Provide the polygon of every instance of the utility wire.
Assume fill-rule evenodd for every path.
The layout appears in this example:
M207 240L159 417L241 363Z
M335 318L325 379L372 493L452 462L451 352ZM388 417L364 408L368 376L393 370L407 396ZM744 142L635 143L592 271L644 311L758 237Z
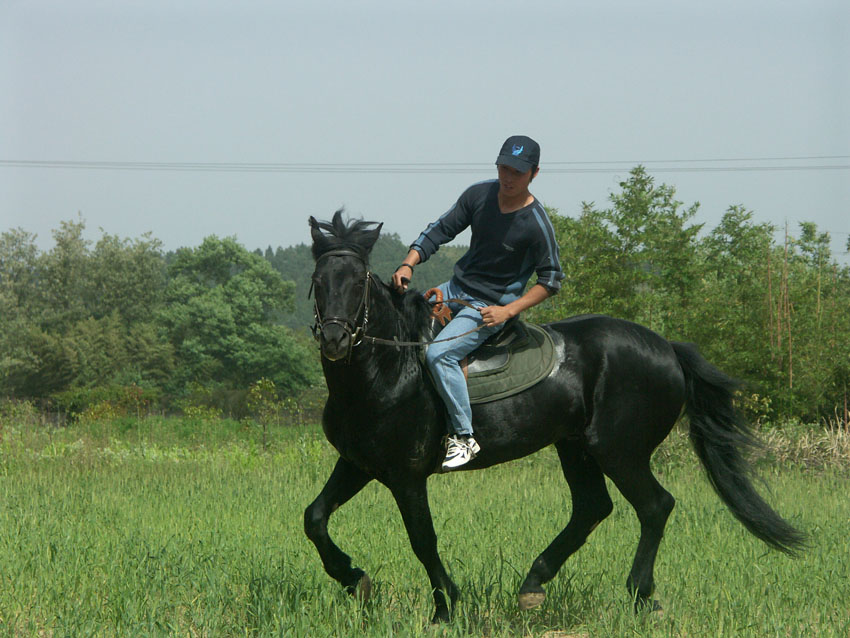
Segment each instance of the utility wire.
M483 173L492 171L494 164L454 162L434 163L309 163L197 162L84 161L54 160L0 160L0 168L96 170L129 171L270 173L389 174ZM634 165L662 164L649 168L654 173L765 172L850 170L850 162L828 163L823 161L850 160L850 155L824 155L816 156L736 158L672 159L663 160L546 162L543 167L547 173L577 174L596 173L617 173L631 170ZM773 164L764 162L795 162ZM682 164L698 164L689 167ZM718 166L723 163L735 165Z

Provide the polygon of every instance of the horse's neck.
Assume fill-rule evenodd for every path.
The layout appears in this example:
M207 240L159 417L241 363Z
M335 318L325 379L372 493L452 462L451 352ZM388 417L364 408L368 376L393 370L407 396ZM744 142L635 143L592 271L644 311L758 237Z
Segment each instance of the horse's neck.
M409 346L396 347L382 344L372 344L365 341L354 348L350 361L341 361L325 365L325 374L330 396L352 402L386 401L389 395L400 396L404 394L404 385L418 382L422 373L417 348ZM366 335L383 339L405 341L419 340L421 335L406 334L400 313L384 295L375 295L375 302L370 311L370 320L366 331Z

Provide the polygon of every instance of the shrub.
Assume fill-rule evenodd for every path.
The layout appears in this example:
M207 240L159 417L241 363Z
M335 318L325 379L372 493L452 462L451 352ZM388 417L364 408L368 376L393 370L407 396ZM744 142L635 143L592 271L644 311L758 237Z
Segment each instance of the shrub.
M219 419L222 417L222 413L221 409L213 406L201 405L185 405L182 409L183 413L187 418L204 422L211 422Z
M24 400L0 399L0 425L12 424L19 425L35 425L40 424L42 420L39 411L32 402Z
M278 393L274 381L266 378L262 378L251 385L248 395L248 406L251 412L262 424L267 425L274 421L279 421L280 412L284 404L278 400Z
M308 387L295 395L284 399L283 404L284 413L286 418L286 425L303 425L321 423L322 414L327 397L327 390L325 385Z
M53 395L54 405L61 411L67 413L72 420L76 420L83 414L91 410L90 415L106 410L105 404L110 404L116 415L126 415L130 414L138 416L148 413L152 406L160 404L161 397L159 389L143 388L135 384L129 385L113 385L71 389Z
M76 416L77 421L81 423L90 423L115 420L119 417L127 416L127 407L122 404L106 400L88 406L88 407Z

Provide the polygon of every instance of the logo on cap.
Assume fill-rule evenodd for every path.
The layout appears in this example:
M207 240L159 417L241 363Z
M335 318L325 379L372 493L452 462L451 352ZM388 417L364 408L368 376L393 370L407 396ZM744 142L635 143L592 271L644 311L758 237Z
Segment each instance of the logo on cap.
M519 156L522 152L524 148L524 146L520 145L514 145L512 149L512 155L515 156Z

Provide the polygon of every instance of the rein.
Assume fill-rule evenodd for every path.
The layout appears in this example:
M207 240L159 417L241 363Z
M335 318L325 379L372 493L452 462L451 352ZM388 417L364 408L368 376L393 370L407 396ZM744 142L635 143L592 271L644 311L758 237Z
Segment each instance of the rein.
M348 249L340 249L327 252L316 259L317 266L322 259L332 256L354 257L361 261L366 267L364 293L356 312L353 321L344 317L333 316L322 318L317 301L314 301L314 324L311 328L314 337L318 342L323 329L326 325L333 324L340 325L349 337L349 345L346 359L349 363L353 348L366 341L374 345L409 346L424 346L454 340L480 330L485 327L483 323L475 328L453 337L423 341L400 341L371 336L365 334L368 324L370 304L370 293L373 277L367 263L359 253ZM448 300L427 301L435 307L445 303L456 303L472 308L475 307L465 300L453 298ZM356 322L362 310L363 316L362 324L358 326ZM313 282L308 293L308 299L312 294L315 282Z
M442 339L436 339L428 341L399 341L379 338L366 335L362 335L362 340L366 340L370 343L378 345L407 346L425 346L454 340L467 335L478 331L485 327L485 323L473 329L467 331L456 336ZM458 302L463 300L451 299L447 302Z
M432 318L440 321L441 325L445 325L451 318L451 313L448 308L442 305L449 303L456 303L471 308L476 308L471 304L463 299L455 298L447 300L443 300L441 291L435 287L425 292L426 300L433 306L432 311ZM363 338L373 344L385 345L408 346L425 346L454 340L467 335L478 331L486 326L482 324L477 327L455 336L442 339L436 339L428 341L408 341L404 342L363 335ZM430 296L436 296L435 301L430 301Z

